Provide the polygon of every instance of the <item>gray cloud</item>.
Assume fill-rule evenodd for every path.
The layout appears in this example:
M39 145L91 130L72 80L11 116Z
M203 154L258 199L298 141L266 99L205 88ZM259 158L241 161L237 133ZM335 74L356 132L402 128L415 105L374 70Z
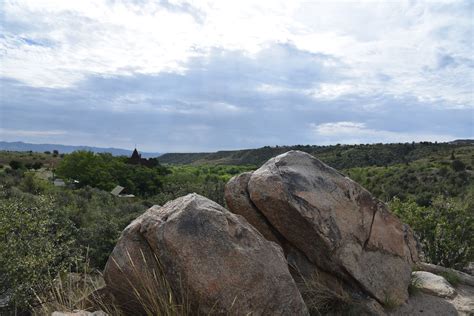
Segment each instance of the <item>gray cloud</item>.
M131 147L136 143L143 150L166 152L173 151L204 151L290 144L317 144L343 142L407 141L410 137L417 140L424 135L432 140L439 139L473 137L473 109L452 109L438 101L421 101L413 95L397 96L375 92L362 94L347 93L330 98L315 98L311 91L327 83L336 85L347 80L344 63L331 56L305 52L287 44L269 46L254 56L247 56L244 52L214 49L208 56L192 58L186 65L186 74L164 73L152 75L116 76L112 77L94 76L80 82L77 86L65 89L33 88L14 80L3 79L0 83L2 88L1 127L7 131L23 131L15 137L14 132L0 133L3 139L104 146ZM381 74L381 79L391 85L389 78ZM338 134L337 127L347 127ZM347 131L358 134L348 136ZM64 131L64 133L54 133L49 131ZM348 125L339 122L353 122Z

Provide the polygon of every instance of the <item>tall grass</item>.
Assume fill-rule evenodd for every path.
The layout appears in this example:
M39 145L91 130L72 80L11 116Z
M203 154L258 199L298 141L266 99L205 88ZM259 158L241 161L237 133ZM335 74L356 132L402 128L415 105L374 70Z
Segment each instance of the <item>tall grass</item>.
M309 278L304 278L300 274L299 289L311 315L319 316L322 315L361 315L364 311L364 306L353 298L343 287L342 283L337 281L330 286L323 281L323 277L319 273L315 273Z
M118 316L130 315L129 302L138 307L134 314L152 316L160 315L167 316L182 316L191 314L191 308L188 302L186 292L180 289L180 297L176 296L169 283L164 276L161 264L156 256L151 264L156 268L139 270L138 267L142 265L150 267L142 251L140 259L133 259L127 251L129 263L132 268L130 276L125 273L116 262L114 262L122 273L119 277L123 277L131 287L133 300L126 302L118 302L107 288L104 288L105 283L101 274L90 270L88 264L85 264L81 273L71 273L59 276L51 282L50 289L45 293L35 293L39 304L31 308L33 315L50 315L55 311L72 312L76 310L96 311L101 310L109 315Z

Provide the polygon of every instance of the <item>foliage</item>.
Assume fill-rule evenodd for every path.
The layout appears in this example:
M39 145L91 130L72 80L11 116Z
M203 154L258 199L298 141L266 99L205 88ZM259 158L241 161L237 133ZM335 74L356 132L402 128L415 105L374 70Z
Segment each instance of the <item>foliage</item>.
M418 161L408 165L395 165L387 167L376 167L354 168L344 171L348 176L366 188L379 198L387 202L396 197L404 201L411 199L415 200L420 205L425 206L429 206L434 198L440 195L448 197L454 197L465 196L470 189L474 186L474 178L472 174L466 171L456 172L450 168L449 169L441 162Z
M24 166L22 162L15 160L11 160L13 161L10 161L9 165L13 170L22 169L24 168Z
M461 161L457 159L455 159L454 161L453 159L452 166L453 170L457 172L460 172L466 169L466 168L465 164Z
M451 271L444 271L446 272L441 272L440 275L446 279L452 286L457 286L461 281L458 275L455 273Z
M174 166L170 167L171 173L162 178L163 186L160 193L148 199L155 204L163 205L165 202L190 193L197 193L206 197L224 206L224 187L228 180L233 176L247 171L254 170L255 166L214 166L210 165L196 166L181 166Z
M126 188L128 193L144 196L147 196L159 193L161 186L161 176L167 174L168 170L160 165L150 168L144 166L127 164L125 157L114 157L110 154L101 153L97 154L87 151L77 151L63 157L56 171L58 175L67 179L79 181L79 186L82 187L89 185L104 190L109 191L113 189L116 185L120 185Z
M420 292L421 282L420 278L419 277L412 274L412 275L408 289L409 295L412 296L416 295Z
M467 203L455 202L453 199L445 198L441 196L435 199L431 206L425 207L417 205L414 201L402 202L396 197L390 204L392 211L413 228L420 238L426 258L424 259L431 263L458 269L463 268L466 264L474 259L474 236L472 233L474 230L474 218L472 201L474 200L471 193Z
M4 196L0 200L0 235L2 240L0 244L0 295L10 295L11 299L17 306L24 307L34 302L34 293L43 291L47 288L49 280L60 272L69 269L69 265L77 258L76 245L74 236L75 228L65 215L55 209L53 200L48 196L28 196L21 194L14 194L8 197Z
M94 188L86 187L73 191L69 191L56 192L56 207L71 220L77 230L77 242L83 249L87 249L91 265L94 267L102 269L104 267L108 257L119 237L122 230L135 218L144 212L151 205L137 200L118 198L106 192Z
M204 164L221 165L253 165L260 166L269 159L275 156L291 150L298 150L306 152L318 158L329 165L339 170L359 167L376 166L388 166L398 164L407 164L420 159L428 159L433 158L437 160L445 158L449 159L455 149L457 159L465 155L464 151L470 152L471 156L474 151L474 146L464 143L438 143L424 142L416 143L381 144L338 145L324 146L307 145L264 147L256 149L252 149L228 151L221 151L213 153L173 153L165 154L159 157L160 163L175 164L196 164L200 165Z

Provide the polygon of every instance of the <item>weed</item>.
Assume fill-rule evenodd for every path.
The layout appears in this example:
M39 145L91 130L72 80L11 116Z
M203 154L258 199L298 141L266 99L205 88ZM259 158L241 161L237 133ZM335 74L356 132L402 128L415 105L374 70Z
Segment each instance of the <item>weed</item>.
M390 296L389 295L385 295L385 297L383 303L384 308L388 310L393 310L400 305L399 302Z
M416 275L412 275L412 277L409 285L408 290L410 296L413 296L419 293L420 289L421 281Z
M458 275L455 273L451 271L444 271L446 272L441 272L439 275L443 277L453 286L457 286L460 282L461 281Z
M330 287L323 282L321 276L317 273L308 279L301 276L302 282L300 287L303 298L311 315L325 315L329 314L334 315L359 315L363 309L363 306L352 298L343 288L341 283L334 284Z

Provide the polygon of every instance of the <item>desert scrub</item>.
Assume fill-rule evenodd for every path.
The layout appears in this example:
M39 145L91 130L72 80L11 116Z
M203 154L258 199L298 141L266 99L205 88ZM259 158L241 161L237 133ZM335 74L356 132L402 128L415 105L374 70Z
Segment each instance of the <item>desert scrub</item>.
M14 194L7 198L2 191L0 199L0 296L6 295L10 297L10 304L25 310L28 306L37 304L34 293L45 291L50 286L49 281L60 272L69 270L70 266L78 257L74 236L75 229L71 222L61 212L55 211L53 199L48 196L16 195Z

